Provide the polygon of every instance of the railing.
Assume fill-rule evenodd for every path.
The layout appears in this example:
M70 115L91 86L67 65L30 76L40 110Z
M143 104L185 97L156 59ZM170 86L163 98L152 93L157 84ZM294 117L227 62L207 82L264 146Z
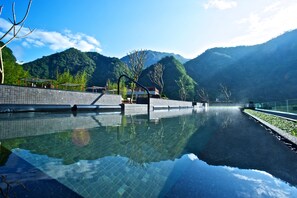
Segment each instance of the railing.
M288 100L278 101L268 102L256 103L255 106L257 109L261 109L268 110L284 112L297 114L297 99L286 99Z
M120 94L120 81L122 77L125 77L136 84L144 89L147 93L148 98L147 101L148 99L147 103L148 101L147 105L148 103L147 110L149 116L150 112L150 94L148 89L139 83L135 81L131 78L124 74L120 76L118 80L117 88L117 92L119 96Z

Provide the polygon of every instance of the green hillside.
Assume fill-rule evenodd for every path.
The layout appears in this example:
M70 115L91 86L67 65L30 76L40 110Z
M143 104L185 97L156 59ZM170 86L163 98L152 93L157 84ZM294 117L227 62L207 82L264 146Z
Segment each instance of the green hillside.
M87 52L86 55L92 60L93 60L96 66L94 72L93 72L91 77L89 80L89 84L92 85L98 85L102 86L106 85L106 83L108 79L113 82L117 82L117 80L121 74L126 73L127 73L127 66L117 58L112 58L101 55L95 52Z
M84 53L74 48L70 48L62 52L43 57L34 61L27 63L23 65L24 69L28 71L33 77L46 78L55 79L57 72L62 73L65 71L69 70L72 75L74 75L80 71L86 71L90 76L94 71L96 66L94 61L91 59Z
M41 58L23 65L24 69L28 71L34 77L55 79L57 72L62 73L65 71L69 70L72 75L75 75L79 72L86 71L88 76L88 85L94 85L105 86L107 80L109 79L115 82L117 78L124 70L125 72L126 67L119 59L115 58L106 57L97 53L93 52L82 52L74 48L70 48L62 52Z
M219 89L219 84L221 83L228 87L232 93L231 100L236 101L242 101L253 100L260 101L279 100L297 97L297 37L297 30L284 34L261 45L249 46L244 46L228 48L214 48L208 50L196 58L186 63L185 67L189 75L198 83L200 87L204 87L209 93L211 100L222 99Z
M180 99L179 93L179 89L180 89L176 81L182 78L189 89L188 91L188 95L187 99L192 100L194 96L196 82L189 76L188 76L186 71L183 65L176 59L172 56L168 57L166 57L159 61L158 63L162 64L165 67L163 76L164 84L164 93L168 98L175 99ZM142 83L146 86L156 86L158 89L159 87L151 82L148 76L148 73L153 70L154 65L152 65L152 66L144 70L142 74L140 79L140 83Z

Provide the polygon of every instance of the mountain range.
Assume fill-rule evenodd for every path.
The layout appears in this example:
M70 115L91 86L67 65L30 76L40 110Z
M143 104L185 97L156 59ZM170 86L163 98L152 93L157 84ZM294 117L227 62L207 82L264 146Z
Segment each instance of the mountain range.
M293 30L277 37L265 43L252 46L244 46L208 49L203 53L192 60L188 60L179 55L170 53L159 52L148 50L145 64L145 68L139 81L148 87L152 85L147 75L152 70L156 63L160 63L164 65L164 94L170 98L175 99L179 99L179 87L176 82L184 76L191 89L188 95L188 100L200 100L195 91L203 88L208 94L210 101L224 101L223 93L220 90L220 85L224 85L231 94L230 100L238 102L240 101L245 102L250 100L259 101L267 101L297 98L297 30ZM72 75L80 71L86 71L89 77L88 85L94 85L105 86L107 79L116 82L119 75L127 71L128 55L120 59L103 56L94 52L82 52L73 48L71 48L62 52L41 58L23 65L23 68L30 73L32 77L49 78L54 79L57 72L62 72L68 69Z
M212 101L221 96L219 93L219 84L224 84L232 93L232 98L237 101L245 101L249 100L262 101L271 101L297 98L297 29L286 33L267 42L262 44L251 46L244 46L225 48L217 48L209 49L199 56L185 63L186 70L193 79L198 82L200 87L204 87L209 93Z

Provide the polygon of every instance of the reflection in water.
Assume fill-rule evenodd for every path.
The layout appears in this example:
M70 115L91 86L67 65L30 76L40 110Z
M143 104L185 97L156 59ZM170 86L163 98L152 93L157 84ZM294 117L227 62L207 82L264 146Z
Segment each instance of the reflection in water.
M240 197L290 197L296 195L297 177L297 155L268 133L256 123L245 116L237 109L222 109L210 108L205 112L199 112L185 111L184 114L176 117L172 116L175 112L167 112L153 115L155 123L142 116L127 116L115 115L105 119L104 115L77 117L68 117L74 124L76 119L86 127L74 127L70 125L57 132L58 128L54 129L55 133L48 132L42 135L5 140L1 141L2 145L10 149L14 153L84 197L124 196L141 197L173 196ZM107 119L117 120L116 124L108 124ZM179 115L182 111L177 111Z
M186 147L186 152L195 153L201 159L212 165L225 165L233 167L238 167L242 169L252 169L263 170L296 186L297 186L297 154L291 151L286 145L279 141L265 130L257 123L250 119L249 119L239 111L233 110L212 109L212 111L208 112L209 115L208 124L200 128L190 139ZM232 120L226 128L222 123L223 123L228 119Z
M77 146L82 147L88 145L89 141L90 141L90 137L89 132L85 129L74 129L72 135L72 142Z

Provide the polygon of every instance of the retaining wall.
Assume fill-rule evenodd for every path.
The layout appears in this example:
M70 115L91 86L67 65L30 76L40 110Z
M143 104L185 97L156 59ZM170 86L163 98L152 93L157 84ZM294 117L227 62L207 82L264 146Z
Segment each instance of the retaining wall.
M155 106L187 106L192 107L192 102L185 101L171 100L159 99L155 98L151 98L150 100L150 104L152 107Z
M84 104L88 105L92 104L99 105L117 105L121 104L121 96L109 94L92 93L84 92L66 91L62 90L50 89L36 88L5 85L0 85L0 104L48 104L65 105Z

